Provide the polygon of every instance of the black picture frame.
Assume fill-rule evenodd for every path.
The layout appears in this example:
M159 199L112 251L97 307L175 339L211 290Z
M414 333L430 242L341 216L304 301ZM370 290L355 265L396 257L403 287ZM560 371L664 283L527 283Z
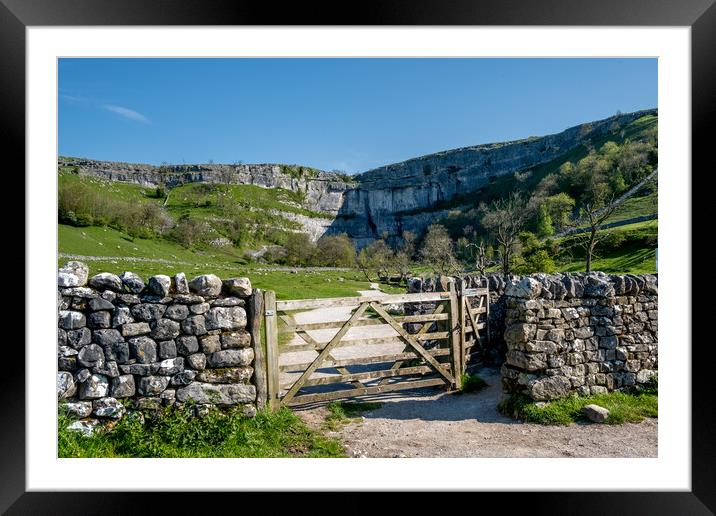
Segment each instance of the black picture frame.
M469 0L389 1L349 5L335 1L324 5L293 2L278 7L274 3L220 0L0 0L0 117L6 149L3 154L7 180L15 180L15 193L29 191L20 171L25 171L25 29L29 26L148 25L450 25L657 26L690 26L692 59L692 170L705 174L715 170L709 138L716 110L716 0L607 0L473 1ZM692 347L692 491L686 492L493 493L479 495L479 505L488 508L487 502L505 502L509 497L508 509L553 514L713 514L716 509L716 429L710 382L715 347L709 339ZM185 513L198 496L184 493L166 493L138 499L125 493L25 493L25 379L22 367L6 368L0 376L0 408L2 415L0 446L0 509L10 514L114 513L155 510ZM18 251L26 236L19 226L9 267L16 271L24 271L25 253ZM693 256L692 270L708 269L706 253ZM692 320L707 319L707 308L693 303ZM360 494L347 494L341 502L344 507L359 506ZM212 503L222 503L232 494L220 495L214 492ZM671 344L689 345L687 334L683 342ZM410 495L411 500L420 502L421 497ZM26 302L25 324L30 308ZM12 299L16 311L19 300ZM683 171L685 181L690 171ZM698 177L691 172L691 182ZM682 278L691 284L691 277Z

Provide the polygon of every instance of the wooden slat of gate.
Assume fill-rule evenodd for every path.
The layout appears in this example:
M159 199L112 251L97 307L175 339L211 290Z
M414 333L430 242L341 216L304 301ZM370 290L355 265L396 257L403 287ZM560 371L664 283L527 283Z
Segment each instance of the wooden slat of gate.
M310 323L298 324L286 322L285 326L279 328L279 333L294 333L300 331L311 331L315 330L339 328L347 320L332 321L316 323ZM422 315L400 316L395 316L394 319L398 322L403 323L448 320L448 314L420 314ZM386 323L379 319L362 319L355 322L354 327L383 325Z
M390 295L352 297L321 299L310 299L279 301L277 303L277 309L282 311L304 309L344 306L356 306L368 302L373 302L381 304L397 304L436 301L443 301L449 298L449 294L445 292L433 292L429 293L398 294Z
M338 360L326 359L322 368L326 368L338 366L367 365L393 362L399 360L408 360L416 357L415 352L405 352L398 354L392 354L354 358L342 360ZM312 364L312 362L304 362L306 363L286 364L279 366L281 371L302 371ZM425 350L434 357L440 357L449 355L451 351L447 348L440 348L436 349Z
M431 319L423 319L429 321L422 326L416 334L412 334L417 338L421 338L433 324L436 319L429 318ZM445 305L444 303L440 303L433 312L434 313L426 315L433 316L444 316L444 318L439 320L445 320L448 318L448 314L441 313L444 311ZM391 369L397 369L401 367L404 361L401 360L394 363L391 367ZM388 382L387 377L379 382L379 386ZM409 350L411 346L405 345L404 352ZM447 331L446 336L447 338Z
M355 389L312 394L304 394L298 397L295 397L285 404L290 406L300 404L344 398L383 393L409 389L414 389L434 386L445 385L445 380L442 378L427 379L373 386Z
M321 363L330 353L333 348L349 330L352 326L353 322L359 318L372 303L362 303L331 340L322 350L314 361L292 386L283 398L282 403L288 403L294 397L303 384L318 367ZM276 370L278 373L278 366Z
M442 376L446 379L449 384L455 382L450 373L449 373L429 354L426 351L401 325L394 321L388 313L378 304L371 301L370 306L377 313L405 339L408 344L421 356Z

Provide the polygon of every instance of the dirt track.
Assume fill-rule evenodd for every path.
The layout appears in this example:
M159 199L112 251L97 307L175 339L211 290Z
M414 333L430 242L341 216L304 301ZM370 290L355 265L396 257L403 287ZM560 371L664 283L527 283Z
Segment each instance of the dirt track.
M502 395L499 384L499 370L484 369L478 372L489 384L488 388L476 394L451 394L435 389L424 389L418 392L400 393L388 398L381 396L382 408L365 413L361 422L348 424L337 432L327 432L331 436L337 437L344 443L351 457L615 457L657 457L657 419L647 419L640 423L619 425L587 424L575 424L568 426L547 426L518 422L499 414L496 407ZM296 412L312 426L319 427L327 414L325 406ZM367 397L363 400L379 400Z

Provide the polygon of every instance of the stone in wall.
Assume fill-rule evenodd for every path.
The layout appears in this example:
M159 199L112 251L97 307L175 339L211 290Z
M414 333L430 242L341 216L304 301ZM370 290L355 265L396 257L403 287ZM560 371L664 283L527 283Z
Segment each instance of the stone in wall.
M99 422L120 418L128 411L159 408L189 402L226 406L241 405L247 414L255 413L256 390L252 383L254 353L247 328L246 298L252 294L251 282L246 278L230 278L223 281L216 275L201 275L188 282L183 272L173 276L157 275L146 280L128 270L120 275L101 273L90 277L88 267L80 262L70 262L58 271L58 361L57 394L68 414L80 420L74 425L78 430L91 432Z

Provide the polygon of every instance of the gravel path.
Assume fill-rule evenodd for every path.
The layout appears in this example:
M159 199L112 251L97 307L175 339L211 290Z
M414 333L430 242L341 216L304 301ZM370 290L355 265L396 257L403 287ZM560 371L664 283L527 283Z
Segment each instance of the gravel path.
M452 394L436 389L397 393L390 397L364 397L363 401L382 401L383 407L365 413L360 422L347 424L340 431L327 433L342 440L351 457L603 457L657 457L657 419L647 419L639 423L629 423L621 425L575 424L568 426L547 426L518 422L500 414L495 408L502 396L499 381L499 371L495 369L483 369L477 373L488 382L489 387L478 393L470 394ZM327 413L326 406L296 411L309 425L319 428Z

